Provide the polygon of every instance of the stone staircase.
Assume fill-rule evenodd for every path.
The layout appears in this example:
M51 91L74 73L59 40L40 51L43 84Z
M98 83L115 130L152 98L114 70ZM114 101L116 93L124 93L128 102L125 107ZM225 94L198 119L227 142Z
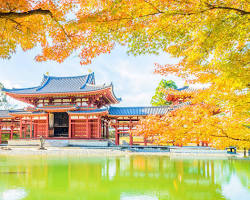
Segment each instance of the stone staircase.
M109 141L107 140L88 140L80 139L76 140L72 139L68 140L69 139L45 139L45 147L108 147L109 145ZM8 141L8 146L35 146L39 147L40 145L40 140L38 139L14 139Z

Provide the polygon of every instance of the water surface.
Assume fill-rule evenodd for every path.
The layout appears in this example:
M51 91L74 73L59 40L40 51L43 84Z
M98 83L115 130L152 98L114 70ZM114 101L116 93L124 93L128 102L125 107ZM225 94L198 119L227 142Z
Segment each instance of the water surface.
M250 160L244 160L195 158L173 158L166 156L139 156L117 157L57 157L35 156L14 157L0 156L0 200L18 200L20 199L31 200L93 200L98 199L102 200L106 199L111 200L163 200L167 199L180 200L222 200L226 199L239 200L250 200Z

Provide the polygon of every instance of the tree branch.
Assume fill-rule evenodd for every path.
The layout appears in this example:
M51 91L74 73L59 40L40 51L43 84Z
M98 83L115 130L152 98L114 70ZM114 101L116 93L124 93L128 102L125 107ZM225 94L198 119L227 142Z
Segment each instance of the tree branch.
M166 16L179 16L177 15L183 16L187 16L191 15L200 14L209 11L219 9L230 10L238 12L242 15L245 15L250 14L250 12L235 8L231 7L221 6L216 6L208 4L207 3L208 8L206 9L195 12L184 12L180 11L174 12L171 13L171 12L162 11L157 8L152 4L146 0L144 0L144 1L152 6L156 11L156 12L146 14L134 17L128 17L116 18L108 20L100 21L99 20L95 22L108 22L124 20L132 20L146 17L158 15L163 14Z
M157 8L154 4L146 0L143 0L154 8L154 9L160 13L164 13L162 11Z
M0 18L7 18L5 17L12 18L21 18L30 16L35 15L48 15L52 17L53 17L53 15L51 11L49 10L44 10L40 8L38 9L32 10L25 12L0 12Z
M246 11L236 8L224 6L217 6L209 4L207 4L208 7L212 9L217 9L232 10L238 12L239 12L243 15L250 14L250 12Z
M55 17L53 15L51 11L49 10L44 10L40 8L38 9L32 10L25 12L12 12L14 11L6 12L0 12L0 18L5 18L13 22L17 23L19 23L12 19L15 18L22 18L35 15L45 15L52 17L50 18L56 22L56 23L64 33L69 40L71 40L69 35L67 34L65 30Z
M244 139L229 137L231 136L226 135L222 136L224 135L212 135L210 136L222 138L226 138L238 141L243 141L250 142L250 140L248 139Z
M210 135L214 137L219 137L226 138L238 141L243 141L250 142L250 139L244 139L236 138L229 136L228 135L221 127L215 126L213 126L220 129L223 135Z

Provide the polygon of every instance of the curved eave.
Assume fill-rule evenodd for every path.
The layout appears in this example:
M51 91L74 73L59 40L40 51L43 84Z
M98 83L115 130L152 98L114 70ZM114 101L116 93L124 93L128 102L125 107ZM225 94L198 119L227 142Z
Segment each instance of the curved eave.
M67 108L37 108L38 111L53 112L66 112L71 110L75 110L78 108L74 107L69 107Z
M113 86L112 84L102 89L93 90L91 91L77 92L73 92L55 93L47 93L29 94L20 94L8 92L5 94L15 99L26 102L27 103L31 103L31 102L24 100L27 98L52 97L50 96L56 97L75 96L83 96L81 97L88 96L92 96L97 94L101 94L105 93L105 94L109 93L111 94L110 97L112 98L106 97L108 100L110 104L112 104L119 103L121 99L116 98L116 97L113 91Z
M7 117L8 116L4 117L0 117L0 119L13 119L15 117L11 116Z
M26 116L47 116L47 113L11 113L9 114L15 117Z
M34 94L30 93L25 94L21 94L10 92L6 92L6 95L8 95L14 98L14 97L19 98L37 97L42 97L59 96L65 96L65 95L69 96L82 95L80 96L87 95L95 95L97 93L103 92L111 87L109 86L102 89L100 89L88 91L78 92L80 91L74 92L63 92L53 93L55 92L47 93L38 93Z
M100 111L96 112L68 112L69 115L74 115L75 116L82 115L86 116L87 114L87 116L92 115L108 115L108 111Z
M152 114L147 114L139 115L141 114L135 115L114 115L108 114L108 117L116 117L114 118L119 117L145 117L150 115L154 115ZM159 114L154 114L157 115L161 115Z
M16 88L10 89L2 88L2 91L8 93L14 93L14 91L18 91L32 89L37 89L38 88L36 85L35 87L23 88L18 88L20 89Z
M110 86L112 98L114 102L114 103L118 103L121 102L121 98L117 98L114 92L113 82L112 84L111 82Z

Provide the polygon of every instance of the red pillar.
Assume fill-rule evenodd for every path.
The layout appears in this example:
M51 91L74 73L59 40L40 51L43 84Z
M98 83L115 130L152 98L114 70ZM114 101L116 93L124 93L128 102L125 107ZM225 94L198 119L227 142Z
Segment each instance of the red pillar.
M115 125L115 144L118 145L119 145L119 136L117 128L117 125Z
M27 125L27 121L24 121L24 138L26 138Z
M2 127L0 122L0 145L2 142Z
M99 131L99 138L102 138L102 125L101 116L98 117Z
M133 137L131 132L132 130L132 125L131 118L129 124L129 128L130 136L129 134L130 138L130 145L133 145Z
M22 118L20 118L20 124L19 137L22 138Z
M32 127L33 129L32 125L33 127L32 122L32 117L30 117L30 138L32 138Z
M107 121L106 124L106 138L109 139L109 125Z
M14 128L12 124L11 126L11 130L10 139L13 139L13 130Z
M37 127L37 123L34 119L34 138L38 137L37 136L37 132L36 131Z
M48 138L49 134L49 115L47 115L46 124L46 138Z
M72 134L71 125L71 116L69 114L69 128L68 133L69 131L68 135L69 133L69 138L72 138Z
M144 145L147 146L147 139L148 138L144 137Z
M86 126L87 138L90 139L91 137L91 132L89 128L89 120L87 115L86 120Z
M11 124L10 129L11 127L10 139L13 139L13 128L14 124L13 126L13 120L11 120Z

